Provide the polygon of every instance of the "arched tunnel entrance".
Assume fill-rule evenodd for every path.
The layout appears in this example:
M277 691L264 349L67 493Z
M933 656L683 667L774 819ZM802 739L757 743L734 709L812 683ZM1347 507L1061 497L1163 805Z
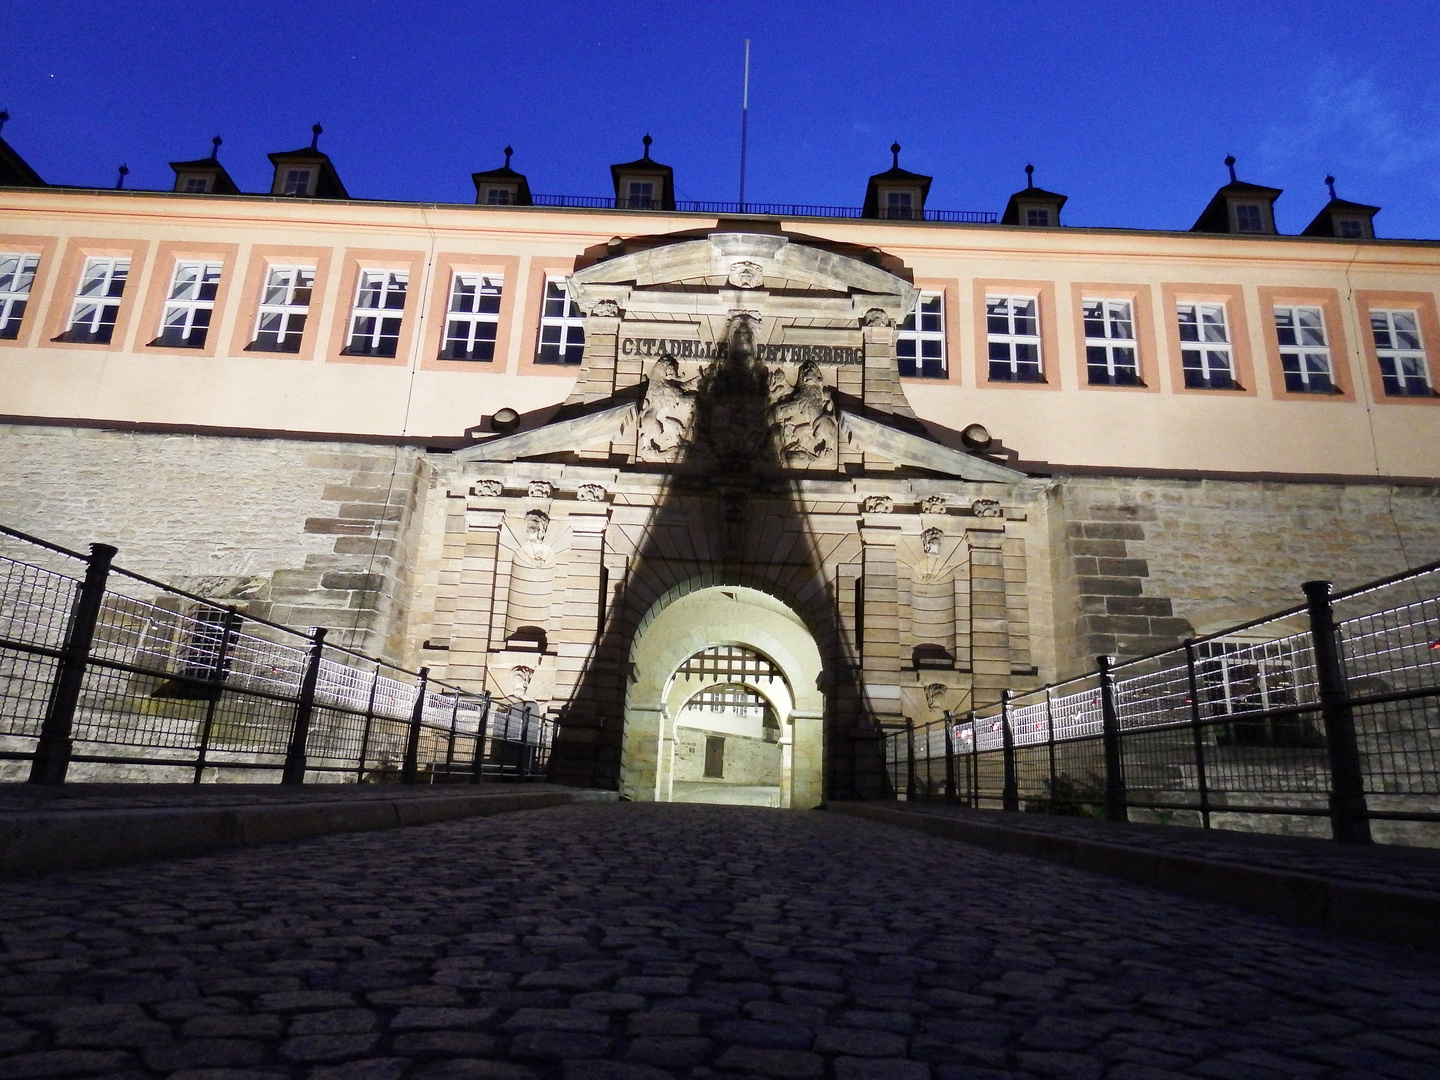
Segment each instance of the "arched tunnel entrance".
M790 607L765 592L741 586L712 586L661 603L644 620L631 649L633 680L627 692L620 781L621 795L640 801L742 802L799 809L817 806L823 794L824 700L818 688L822 661L812 633Z

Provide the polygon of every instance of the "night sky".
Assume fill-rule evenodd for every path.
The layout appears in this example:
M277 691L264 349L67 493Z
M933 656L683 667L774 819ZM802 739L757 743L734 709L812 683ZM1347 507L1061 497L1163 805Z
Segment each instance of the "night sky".
M1234 153L1241 179L1286 189L1275 210L1281 232L1298 233L1325 202L1324 175L1334 172L1341 197L1384 206L1375 228L1384 237L1440 238L1440 4L1429 2L1082 3L1039 0L1021 4L839 2L627 3L409 1L195 3L50 1L6 4L0 12L0 105L13 115L3 135L50 183L113 186L120 162L129 165L128 187L170 189L169 161L206 156L213 134L224 137L221 159L244 190L269 190L268 152L307 146L313 122L353 197L469 203L475 197L468 173L499 166L506 143L537 194L610 195L608 165L640 156L642 134L654 135L653 157L674 167L680 199L736 199L743 42L753 39L748 200L859 206L867 176L889 167L891 140L902 143L901 165L935 177L929 207L999 211L1034 162L1036 184L1069 195L1066 224L1186 230L1227 175L1221 160Z

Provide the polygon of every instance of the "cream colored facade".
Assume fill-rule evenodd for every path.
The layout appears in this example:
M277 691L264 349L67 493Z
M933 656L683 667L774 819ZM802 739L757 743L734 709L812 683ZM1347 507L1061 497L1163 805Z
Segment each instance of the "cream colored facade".
M655 800L674 797L684 706L701 687L732 686L758 696L780 717L780 802L797 808L878 785L876 727L973 708L1088 666L1096 652L1137 654L1290 601L1306 576L1356 581L1440 555L1440 397L1385 395L1369 320L1374 309L1416 312L1431 373L1440 365L1440 244L812 219L135 193L12 190L0 193L0 251L38 254L38 273L16 338L0 341L0 401L9 451L0 473L0 520L70 543L121 538L121 560L288 622L336 626L355 644L493 694L523 697L562 718L556 777ZM447 306L457 272L502 279L493 362L442 360ZM1035 300L1042 382L990 381L985 303L998 294ZM1273 309L1290 304L1323 311L1337 393L1287 393ZM1091 386L1086 379L1083 300L1130 303L1141 386ZM1182 376L1178 305L1223 305L1238 389L1186 389ZM314 289L297 353L254 349L263 282L273 266L313 266ZM346 355L360 280L366 270L408 274L394 357ZM178 261L222 267L204 348L156 345ZM131 259L110 344L63 341L87 258ZM942 296L945 377L900 379L896 331L920 292ZM546 277L564 281L584 317L583 365L537 363ZM690 659L720 645L764 657L771 677L676 678ZM280 543L183 558L178 545L255 527ZM979 423L997 443L968 450L959 432ZM72 493L75 478L126 491ZM139 497L149 521L126 519Z

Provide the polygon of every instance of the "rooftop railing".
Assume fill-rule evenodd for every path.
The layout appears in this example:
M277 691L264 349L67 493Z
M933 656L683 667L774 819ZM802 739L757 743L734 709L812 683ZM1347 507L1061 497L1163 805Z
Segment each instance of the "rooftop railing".
M800 204L690 200L676 200L675 211L744 216L814 217L849 219L861 219L863 208ZM659 208L651 201L601 196L533 195L532 200L535 206L574 208L654 210ZM990 211L886 209L879 216L886 219L981 224L995 224L999 215Z

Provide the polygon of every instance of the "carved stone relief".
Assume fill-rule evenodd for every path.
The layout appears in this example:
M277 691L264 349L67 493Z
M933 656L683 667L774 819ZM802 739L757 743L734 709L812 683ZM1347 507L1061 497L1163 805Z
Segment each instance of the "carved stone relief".
M582 502L600 502L604 500L606 495L606 490L601 484L581 484L577 490L577 499Z
M949 690L943 683L930 683L923 688L927 705L932 709L940 709Z
M808 361L800 366L793 387L787 383L782 372L777 369L771 372L769 416L771 431L783 463L800 467L833 464L837 453L838 430L831 390L826 386L818 365Z
M495 498L503 495L503 482L496 479L484 479L477 482L472 489L473 493L478 497Z
M552 491L552 486L549 481L541 480L531 480L528 486L528 497L534 499L547 499L551 497Z
M869 514L891 514L894 509L894 502L892 497L888 495L874 495L866 497L863 501L862 506L863 512Z
M752 261L737 261L731 265L728 277L728 283L735 287L745 289L759 288L765 284L764 268L759 264Z
M698 376L688 380L682 378L677 362L672 357L664 356L655 361L649 373L645 397L640 410L638 438L638 455L642 460L656 462L677 462L689 447L696 406Z
M517 697L523 697L529 690L535 672L533 668L521 665L517 665L511 669L511 693Z
M895 325L893 320L882 308L871 308L865 312L861 319L861 325L869 327L879 326L888 327Z
M591 308L589 314L595 317L610 318L616 318L620 316L620 310L618 302L612 299L603 299L595 302Z
M998 500L987 498L982 498L974 501L971 505L971 511L973 516L981 518L999 518L1003 517L1003 511Z
M932 495L925 498L922 503L921 512L925 514L942 514L946 513L948 504L946 496L942 495Z

